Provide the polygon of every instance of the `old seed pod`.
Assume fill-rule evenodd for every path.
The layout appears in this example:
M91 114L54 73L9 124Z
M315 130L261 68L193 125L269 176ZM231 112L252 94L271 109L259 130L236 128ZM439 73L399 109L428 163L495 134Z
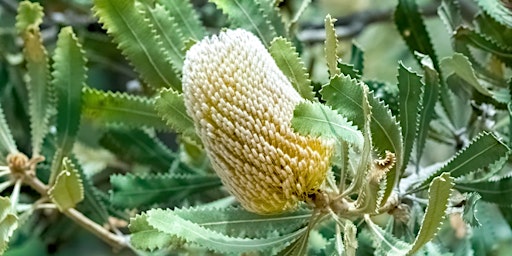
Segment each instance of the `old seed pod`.
M324 181L329 168L332 149L331 144L318 138L302 136L294 132L290 125L295 106L303 100L285 76L257 37L246 31L238 29L225 31L197 43L187 52L183 70L183 91L188 114L193 118L196 129L211 160L214 169L230 192L236 197L247 210L261 214L276 213L295 207L297 202L306 200L309 194L316 193Z

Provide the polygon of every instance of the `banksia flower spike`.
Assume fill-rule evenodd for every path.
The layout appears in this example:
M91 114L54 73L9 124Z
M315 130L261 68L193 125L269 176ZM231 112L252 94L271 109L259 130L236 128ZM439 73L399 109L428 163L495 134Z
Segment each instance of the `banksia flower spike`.
M238 29L225 31L216 36L206 38L196 44L187 52L183 70L183 91L188 114L193 118L197 132L201 138L214 169L230 192L236 197L247 210L262 214L277 213L295 207L299 201L305 201L311 195L318 191L325 179L330 165L332 146L329 142L295 133L290 125L295 106L303 100L285 76L257 37L246 31Z

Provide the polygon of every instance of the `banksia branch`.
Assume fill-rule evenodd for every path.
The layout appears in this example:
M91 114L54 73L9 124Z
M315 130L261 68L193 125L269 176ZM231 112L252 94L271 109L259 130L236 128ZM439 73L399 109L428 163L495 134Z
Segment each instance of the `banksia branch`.
M290 125L295 106L303 100L282 72L258 38L245 30L228 30L210 38L206 38L196 44L187 52L183 70L183 90L187 112L192 118L214 168L226 187L241 203L249 211L265 214L279 212L295 207L299 201L304 201L319 190L323 183L329 170L332 151L332 144L319 138L300 135L294 132Z

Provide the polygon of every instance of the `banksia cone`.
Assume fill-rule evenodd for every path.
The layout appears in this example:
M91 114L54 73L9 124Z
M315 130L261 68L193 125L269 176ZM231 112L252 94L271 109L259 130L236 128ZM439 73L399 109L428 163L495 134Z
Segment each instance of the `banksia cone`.
M258 38L246 31L238 29L223 32L219 35L204 39L196 44L187 52L183 70L183 89L187 113L193 118L197 132L200 136L213 167L227 188L241 203L249 211L265 214L281 212L295 206L297 202L306 200L308 196L316 193L324 181L329 168L332 149L331 144L318 138L300 135L294 132L290 125L295 106L303 100L282 72Z

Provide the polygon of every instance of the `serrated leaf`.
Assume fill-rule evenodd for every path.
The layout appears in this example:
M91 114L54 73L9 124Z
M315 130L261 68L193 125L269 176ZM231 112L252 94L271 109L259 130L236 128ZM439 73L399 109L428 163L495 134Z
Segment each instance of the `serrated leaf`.
M314 100L315 98L309 77L303 62L301 60L295 48L290 42L283 38L279 37L274 39L271 43L269 51L276 63L281 70L290 81L293 86L299 93L303 98L310 100Z
M173 68L172 64L162 57L162 53L161 48L155 39L151 29L148 29L149 23L140 12L141 10L136 8L135 0L94 0L94 5L93 10L96 16L103 25L109 35L113 36L113 41L116 43L123 54L132 64L143 80L148 84L154 88L170 87L176 90L181 90L181 81L176 73L172 72Z
M11 153L14 153L18 151L13 137L9 127L6 121L3 109L0 105L0 160L0 164L5 165L7 165L6 157Z
M55 184L48 190L48 194L51 199L56 205L60 211L64 211L68 209L73 207L84 199L84 192L81 178L70 159L65 157L62 161L62 168L56 179Z
M492 95L488 88L481 84L476 76L471 63L467 57L462 54L458 53L454 53L451 57L446 57L441 60L440 64L446 77L450 76L451 74L455 74L472 86L475 89L482 94L488 96Z
M293 14L292 12L291 18L287 26L288 30L291 31L296 25L298 21L309 5L311 4L312 0L303 0L305 1L301 1L301 5L296 10L295 12L295 9Z
M401 170L403 162L401 157L403 153L401 132L395 118L390 112L389 108L376 98L370 92L368 99L372 111L370 127L374 147L380 154L384 155L386 150L390 151L398 157L395 167L386 174L387 185L383 200L385 202L390 194L401 173L396 170ZM330 83L324 86L321 91L322 98L326 101L326 104L351 121L362 131L365 121L363 105L363 86L367 86L349 77L342 75L338 75L331 78Z
M485 12L481 12L474 18L473 23L478 32L482 33L491 38L501 45L508 45L512 38L512 27L501 24Z
M12 236L14 232L18 227L18 218L13 212L12 206L10 198L6 197L0 197L0 254L3 254L9 245L9 241Z
M509 26L507 27L512 27L512 11L510 10L511 6L506 6L507 3L510 4L510 2L497 0L475 0L478 4L485 12L491 16L497 21L504 25Z
M48 122L53 110L53 96L52 89L49 83L50 75L49 61L46 50L42 42L41 32L38 26L42 23L43 9L39 3L32 3L25 1L18 6L18 12L16 25L18 32L22 37L24 42L23 52L26 63L27 73L27 82L26 80L29 102L30 125L31 131L32 155L39 155L44 137L48 131L49 127Z
M359 76L363 76L364 64L364 52L360 46L355 42L352 43L351 52L350 63L351 63Z
M368 217L366 222L372 232L371 234L373 235L372 242L373 245L376 249L373 255L393 255L399 256L406 255L411 247L411 245L395 237L389 232L383 229L377 225L372 222Z
M130 228L130 241L131 245L138 249L143 250L147 250L152 251L156 249L160 249L167 248L174 243L176 243L176 237L171 235L166 234L155 229L147 223L147 215L143 213L130 219L129 230Z
M85 84L86 78L86 63L85 54L74 33L71 27L66 27L62 29L58 36L57 47L55 51L53 60L52 85L56 92L57 98L56 111L57 109L56 120L56 137L58 150L53 159L50 182L52 185L57 173L61 171L62 158L67 155L72 150L79 127L81 115L82 101L82 88Z
M449 173L444 173L433 179L430 185L428 195L428 205L424 215L420 230L408 254L410 255L415 253L436 235L440 227L445 216L445 212L448 206L448 202L453 186L453 179Z
M488 181L465 183L456 183L455 188L462 192L476 192L481 195L482 200L504 206L508 206L512 205L512 177L508 177L495 181Z
M171 130L159 116L154 108L154 99L145 97L132 95L125 93L105 91L85 87L82 93L82 116L96 124L101 125L107 125L118 124L133 128L147 127L165 131Z
M485 36L477 32L470 28L462 26L455 31L454 38L462 43L468 44L480 49L486 52L493 54L509 66L512 65L512 47L509 45L501 45L492 39Z
M451 35L452 34L454 30L458 27L463 24L462 15L461 17L459 4L457 0L441 0L441 4L438 8L438 14L440 18L448 29Z
M476 215L477 213L477 208L476 206L478 202L481 198L480 194L479 194L475 192L471 192L467 195L466 199L466 203L465 203L463 212L462 217L465 223L469 224L472 227L480 227L481 225Z
M334 77L336 75L340 74L340 70L338 69L337 44L338 44L336 32L334 25L335 19L328 14L324 20L325 26L326 36L324 48L324 52L327 63L327 66L329 71L330 77Z
M425 27L423 19L417 5L416 0L399 0L394 15L394 21L397 28L408 47L410 52L415 56L419 64L421 65L421 59L413 52L418 52L427 55L432 59L435 69L439 72L438 60L428 32Z
M399 103L399 119L401 128L404 147L403 152L403 164L402 169L405 169L409 161L415 140L418 133L418 129L422 129L427 127L418 127L420 115L422 108L422 98L424 84L421 81L419 75L409 70L400 62L398 72ZM403 173L403 170L399 171Z
M168 171L172 164L178 157L175 153L172 152L157 138L140 129L110 129L102 136L99 142L101 145L115 154L122 160L128 163L133 162L151 166L154 171L163 173ZM179 168L179 171L191 172L186 166L185 168Z
M488 166L499 160L509 153L509 148L499 140L492 134L484 132L474 139L470 144L460 151L453 157L441 168L421 183L417 188L422 188L427 185L436 177L443 173L447 172L454 178L467 174Z
M260 5L260 9L268 19L270 24L275 31L277 36L287 37L288 33L287 27L286 27L284 22L283 21L279 8L275 5L275 0L256 0L259 4Z
M422 155L425 144L429 131L430 123L434 116L435 110L435 106L439 98L440 85L439 82L439 76L432 65L428 62L423 64L424 74L424 84L425 82L422 98L422 108L420 112L416 140L416 161L418 165Z
M343 74L349 76L353 78L360 79L361 77L361 76L358 70L356 70L355 66L352 64L345 63L339 60L338 61L337 67L341 74Z
M196 243L208 249L223 253L261 252L267 254L273 254L280 251L287 245L299 237L305 232L307 228L302 228L296 231L276 237L250 239L248 238L230 237L203 227L198 224L185 220L174 214L169 210L154 209L147 212L148 217L147 222L156 229L170 235L175 235L189 242Z
M176 209L172 210L174 214L185 220L198 224L203 227L213 231L221 233L228 236L235 237L260 238L272 235L276 236L293 232L306 226L312 215L312 210L306 207L302 207L285 213L274 215L263 215L252 213L240 207L229 207L221 209L215 208L207 208L200 206L200 207Z
M222 183L218 177L214 175L195 175L173 174L152 174L144 176L136 176L129 174L125 175L115 175L111 176L110 181L112 187L111 194L111 202L118 207L131 208L138 208L155 204L168 204L169 202L176 203L192 194L206 191L206 190L220 187Z
M196 133L193 119L188 115L186 109L184 101L183 95L171 89L163 89L158 96L155 101L155 108L159 115L166 123L170 128L179 133L190 139L196 143L201 144L201 141L199 137Z
M230 0L210 0L220 9L226 14L233 28L242 28L251 32L261 39L266 48L269 48L271 42L277 35L266 14L262 10L258 1Z
M171 16L170 12L162 5L157 3L152 8L147 4L141 4L146 18L149 22L154 37L161 49L161 51L164 55L172 64L173 72L179 76L183 67L183 63L185 58L185 46L184 44L185 40L180 27L179 28L174 16Z
M201 40L206 34L206 30L202 25L200 20L189 0L175 0L171 1L167 0L158 0L158 2L167 8L170 12L170 16L174 17L176 23L181 30L183 34L183 41L186 41L190 39L197 41Z
M303 102L296 105L294 112L294 116L291 122L293 129L300 134L305 135L310 135L314 137L321 137L341 139L357 146L355 147L362 148L364 141L361 131L344 117L340 115L337 111L332 110L331 108L320 103L307 102Z

